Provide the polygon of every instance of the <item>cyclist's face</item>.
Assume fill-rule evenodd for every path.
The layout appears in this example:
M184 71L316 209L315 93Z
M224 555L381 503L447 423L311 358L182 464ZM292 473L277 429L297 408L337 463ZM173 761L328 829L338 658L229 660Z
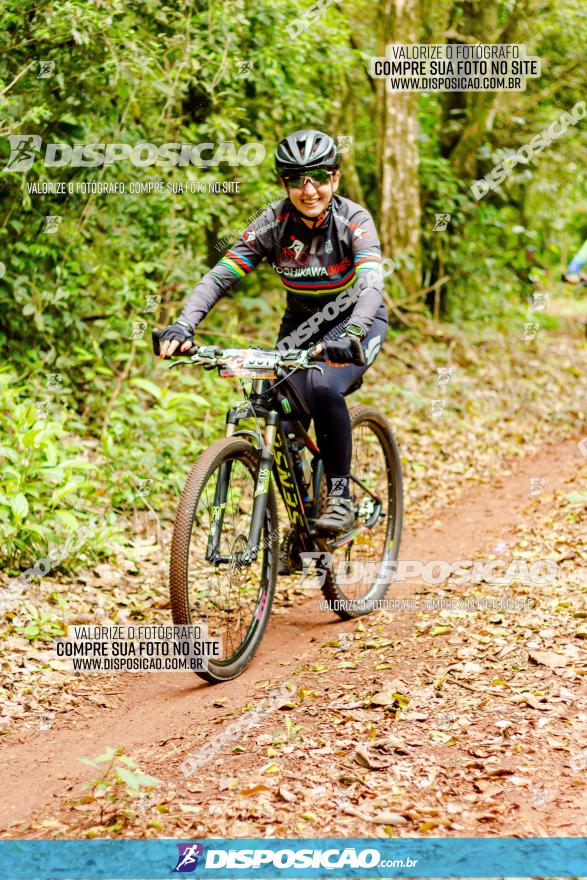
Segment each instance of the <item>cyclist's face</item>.
M283 185L294 207L304 215L311 218L317 218L325 211L332 197L338 189L340 174L338 170L330 174L326 182L315 181L311 178L311 173L304 177L301 175L292 181L282 180Z

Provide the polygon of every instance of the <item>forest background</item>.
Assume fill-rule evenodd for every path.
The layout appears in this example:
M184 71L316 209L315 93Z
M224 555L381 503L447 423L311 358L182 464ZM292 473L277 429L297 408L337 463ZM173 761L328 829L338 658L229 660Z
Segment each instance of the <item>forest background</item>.
M149 507L164 519L171 517L187 469L200 449L223 431L223 412L239 391L213 374L165 369L151 354L150 329L175 319L188 292L265 204L281 196L271 160L275 143L291 130L310 126L328 131L343 144L341 193L367 206L376 219L384 254L394 268L386 278L386 300L392 320L391 337L379 361L393 358L401 337L416 348L430 341L474 345L480 333L498 338L527 319L547 328L557 320L546 312L531 311L532 292L550 290L587 233L586 125L580 121L530 162L517 165L502 186L476 201L470 185L585 98L587 9L581 0L530 0L337 2L293 40L286 27L305 10L294 0L242 0L197 2L5 2L0 13L0 166L7 164L10 135L35 134L45 143L205 143L264 144L267 158L259 165L172 168L136 167L129 162L98 168L44 168L40 160L26 173L0 172L0 336L4 358L0 370L0 559L8 575L26 568L98 514L101 523L60 566L73 571L83 559L105 557L132 538L123 524L130 511ZM521 43L542 62L542 74L519 93L390 93L368 73L371 56L383 56L388 42L457 43ZM197 337L204 342L273 345L285 294L270 268L265 265L217 306ZM240 181L239 193L34 195L28 191L32 182L63 181ZM388 405L401 422L401 396ZM48 229L47 216L60 217L56 231Z

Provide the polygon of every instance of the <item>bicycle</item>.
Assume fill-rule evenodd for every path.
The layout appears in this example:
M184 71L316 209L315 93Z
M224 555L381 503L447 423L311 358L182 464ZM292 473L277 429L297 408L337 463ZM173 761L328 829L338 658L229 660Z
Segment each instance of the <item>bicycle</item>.
M397 560L402 530L403 500L400 454L392 432L384 416L373 407L352 406L353 446L351 493L358 520L347 534L332 536L317 535L313 526L325 503L326 485L319 449L299 421L289 422L287 435L284 425L289 409L277 396L278 385L296 370L322 369L310 350L223 349L210 346L193 346L174 367L184 364L219 370L219 376L253 380L245 400L227 410L226 436L212 443L193 465L180 500L174 525L170 561L170 597L174 624L208 623L208 638L221 638L222 656L209 660L206 669L195 673L211 683L233 679L245 670L258 648L268 622L275 591L279 546L278 510L275 486L282 497L297 548L291 550L297 561L305 552L321 563L322 591L342 620L366 615L386 594L390 581L388 563ZM357 562L360 567L368 558L371 571L358 582L344 576ZM255 428L240 427L246 419L255 419ZM157 355L159 330L153 332L154 351Z

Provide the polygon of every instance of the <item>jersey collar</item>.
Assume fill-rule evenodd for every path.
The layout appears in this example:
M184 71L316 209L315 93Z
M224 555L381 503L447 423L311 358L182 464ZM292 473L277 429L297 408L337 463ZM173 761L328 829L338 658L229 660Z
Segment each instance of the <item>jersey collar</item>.
M297 221L308 232L315 234L324 232L327 227L332 216L332 209L333 197L325 210L316 220L312 227L308 227L303 221L303 215L294 206L290 201L291 210Z

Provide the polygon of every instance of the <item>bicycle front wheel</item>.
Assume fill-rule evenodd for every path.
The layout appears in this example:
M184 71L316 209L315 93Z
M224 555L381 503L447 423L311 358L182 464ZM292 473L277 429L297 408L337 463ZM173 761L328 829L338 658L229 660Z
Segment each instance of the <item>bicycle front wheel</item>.
M210 446L200 457L192 469L183 492L175 521L171 549L170 572L171 605L174 624L206 623L209 637L221 639L221 657L208 660L207 670L196 673L209 682L225 681L240 675L250 662L259 646L271 611L277 570L279 541L277 505L273 485L270 481L264 520L255 561L249 562L246 557L258 470L258 452L249 442L239 438L223 438Z

